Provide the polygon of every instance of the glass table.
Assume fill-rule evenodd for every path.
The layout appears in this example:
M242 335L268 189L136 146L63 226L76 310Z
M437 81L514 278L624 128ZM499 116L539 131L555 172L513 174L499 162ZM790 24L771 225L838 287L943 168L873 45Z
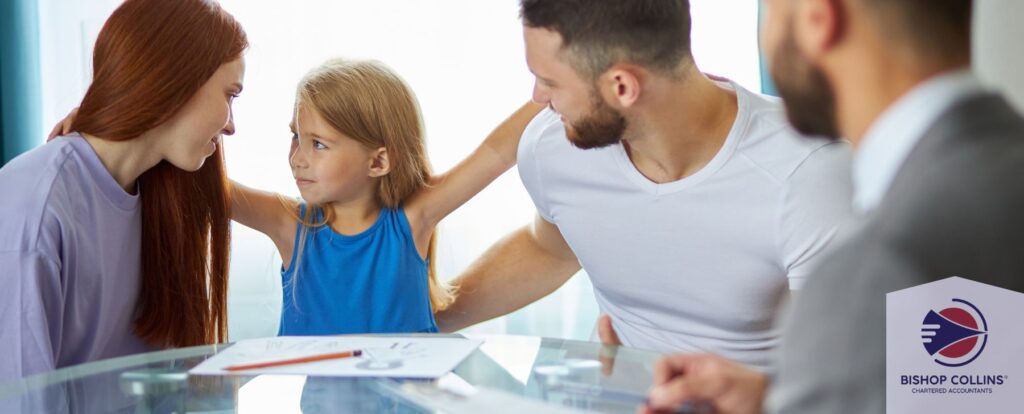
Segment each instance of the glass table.
M431 413L439 411L403 392L409 383L420 389L436 389L440 392L453 385L464 388L493 390L543 402L549 406L610 413L634 413L651 383L656 353L628 348L603 346L599 343L520 336L468 336L485 342L446 377L431 381L377 378L365 379L271 375L190 376L186 372L211 356L232 346L228 344L177 349L106 360L61 369L0 386L0 413L233 413L237 412L308 413Z

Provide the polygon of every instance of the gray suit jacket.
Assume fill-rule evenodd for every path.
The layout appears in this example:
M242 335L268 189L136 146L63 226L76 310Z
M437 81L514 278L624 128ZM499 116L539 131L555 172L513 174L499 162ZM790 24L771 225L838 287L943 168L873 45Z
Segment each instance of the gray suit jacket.
M786 413L885 413L885 294L956 275L1016 291L1024 291L1024 120L1000 96L984 93L962 98L935 123L911 152L879 205L853 234L832 251L797 296L786 326L779 354L779 371L769 396L768 411Z

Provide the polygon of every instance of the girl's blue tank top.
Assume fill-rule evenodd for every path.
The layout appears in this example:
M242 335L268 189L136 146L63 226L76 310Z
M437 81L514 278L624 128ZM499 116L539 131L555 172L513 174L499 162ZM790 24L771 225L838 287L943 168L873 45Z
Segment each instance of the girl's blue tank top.
M384 207L373 225L362 233L350 236L337 233L328 225L308 228L300 258L294 254L287 268L282 269L283 305L279 335L331 335L338 334L438 332L430 305L428 277L428 264L418 253L405 212L400 206L397 210ZM298 253L302 227L299 222L293 252ZM322 221L323 211L315 207L313 222ZM301 205L300 216L306 214L306 205Z

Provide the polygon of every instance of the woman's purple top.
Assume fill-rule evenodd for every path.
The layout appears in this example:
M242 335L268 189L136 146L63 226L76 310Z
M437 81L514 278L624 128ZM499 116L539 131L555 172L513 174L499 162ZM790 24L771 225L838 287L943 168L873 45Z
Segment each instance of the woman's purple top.
M141 213L139 196L127 193L116 182L87 141L77 135L61 137L16 158L0 169L0 351L0 383L61 367L152 350L131 332L140 284Z

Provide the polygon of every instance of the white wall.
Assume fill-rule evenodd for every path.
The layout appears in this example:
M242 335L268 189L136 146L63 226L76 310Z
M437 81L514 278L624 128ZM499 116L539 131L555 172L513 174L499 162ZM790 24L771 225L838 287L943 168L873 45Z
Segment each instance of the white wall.
M70 109L78 105L91 81L91 53L97 35L106 19L121 1L118 0L39 0L40 36L40 61L42 85L42 131L48 133L56 122L63 118Z
M1024 16L1024 0L981 0L975 2L975 13L973 47L975 69L984 82L1005 92L1020 112L1024 112L1024 26L1021 21Z

